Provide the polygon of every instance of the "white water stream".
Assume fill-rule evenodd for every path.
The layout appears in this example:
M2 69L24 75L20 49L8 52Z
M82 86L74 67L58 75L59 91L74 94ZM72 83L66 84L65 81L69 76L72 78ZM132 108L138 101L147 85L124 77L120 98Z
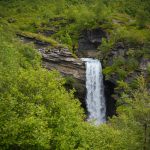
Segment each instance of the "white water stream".
M104 93L103 77L102 72L102 67L100 61L95 59L89 58L82 58L82 61L85 61L86 65L86 84L87 94L86 99L87 109L89 114L88 119L88 121L94 121L94 124L97 125L98 125L105 122L106 120L106 109Z

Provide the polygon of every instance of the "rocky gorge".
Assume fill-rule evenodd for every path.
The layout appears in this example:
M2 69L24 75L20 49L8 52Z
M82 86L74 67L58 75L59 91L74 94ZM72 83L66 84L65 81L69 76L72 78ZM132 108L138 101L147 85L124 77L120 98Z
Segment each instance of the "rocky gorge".
M51 45L48 43L43 42L39 40L33 39L35 38L30 38L26 36L19 35L20 39L25 43L29 43L33 42L36 48L40 53L42 57L43 67L47 68L49 70L56 70L60 72L66 79L67 81L65 85L68 90L73 89L73 88L76 90L75 95L80 101L81 105L84 109L87 114L86 103L85 101L86 97L86 90L85 83L86 79L85 72L85 64L81 59L82 57L97 58L98 53L96 49L97 49L98 45L100 45L103 37L106 37L106 33L103 30L99 29L89 30L84 30L81 35L79 39L79 47L77 51L76 52L76 56L67 48L57 47L59 48L49 47ZM105 91L107 116L113 116L115 113L115 103L116 103L114 99L111 95L114 93L114 89L115 85L110 81L105 81L105 79L104 78Z
M38 150L73 150L77 149L110 150L149 150L150 144L150 57L150 15L150 0L121 0L117 1L109 0L31 0L0 0L0 140L0 149L5 150Z
M112 67L114 62L113 62L116 58L120 57L124 58L124 60L128 61L129 53L129 45L128 47L121 42L118 42L113 48L107 55L103 55L96 49L101 45L102 41L102 37L107 39L109 37L107 33L103 30L98 28L98 29L87 30L83 30L78 40L78 49L75 51L76 55L73 54L68 48L60 47L49 47L50 45L49 43L43 42L39 40L25 36L20 36L21 40L25 43L28 43L33 42L38 50L42 56L43 66L49 70L56 70L60 72L66 79L66 88L69 90L74 88L76 90L75 95L80 101L82 106L85 110L85 112L87 111L86 106L85 97L86 99L86 94L85 79L86 81L85 72L85 64L81 59L82 57L93 58L98 58L101 60L104 70L108 67ZM106 104L106 111L107 117L111 117L116 114L116 100L121 91L114 91L117 86L117 82L119 78L119 74L114 71L111 75L110 73L109 79L108 77L104 75L104 79ZM138 75L142 74L147 78L148 78L148 74L146 73L146 69L148 62L149 64L149 59L147 58L148 59L141 57L139 59L139 68L133 71L124 78L124 80L128 83L132 82Z

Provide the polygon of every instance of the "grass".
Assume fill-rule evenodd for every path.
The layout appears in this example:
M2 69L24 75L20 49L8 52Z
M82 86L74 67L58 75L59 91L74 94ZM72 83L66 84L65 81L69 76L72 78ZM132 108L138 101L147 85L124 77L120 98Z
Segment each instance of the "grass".
M56 47L59 48L57 47L61 48L65 48L66 46L62 44L59 43L50 37L46 37L40 34L36 33L29 32L23 31L19 31L17 34L21 36L26 37L33 39L38 40L42 42L50 44L52 47Z

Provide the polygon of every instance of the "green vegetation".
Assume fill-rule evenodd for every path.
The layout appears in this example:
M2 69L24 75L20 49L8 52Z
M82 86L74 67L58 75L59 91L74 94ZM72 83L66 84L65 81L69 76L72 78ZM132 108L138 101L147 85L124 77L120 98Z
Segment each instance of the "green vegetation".
M85 0L31 0L1 0L0 3L0 149L5 150L62 150L75 150L73 149L83 150L149 150L150 144L150 96L148 84L150 77L145 78L141 76L129 83L124 81L127 77L131 75L134 71L139 69L139 60L144 59L150 59L150 1L148 0ZM49 71L42 68L41 61L41 57L37 52L32 45L20 43L16 35L17 34L49 44L53 47L59 48L67 45L73 52L78 46L78 38L83 29L101 28L106 31L109 35L108 39L103 38L102 43L98 48L104 61L104 66L108 66L103 71L107 79L117 74L117 86L115 90L122 91L120 97L117 101L117 115L108 120L106 124L99 126L94 126L86 122L83 111L78 100L74 98L74 90L68 91L64 88L67 84L71 88L75 81L69 77L65 79L56 71ZM117 49L118 42L121 44L125 51L121 52L113 57L111 66L107 64L110 55L113 49ZM48 30L55 32L47 36L42 33ZM150 75L150 64L146 66L147 74Z
M19 33L18 34L18 35L29 38L41 41L42 42L48 44L53 47L62 47L64 46L60 44L53 39L49 37L46 37L42 35L34 33L28 32L21 32Z
M1 78L0 87L0 121L1 119L0 127L0 140L1 138L0 147L3 149L11 149L15 148L28 149L46 149L60 147L60 149L66 149L65 147L69 145L68 149L73 148L76 143L76 138L78 139L80 135L78 130L80 129L80 123L82 124L83 115L82 111L79 107L78 101L73 98L73 92L68 93L64 88L63 85L65 82L60 75L56 72L49 72L46 70L41 68L40 63L40 58L33 48L29 47L17 42L16 40L12 40L8 35L1 31L1 46L0 51L1 63L0 72L1 70L0 80ZM71 137L75 136L75 138Z

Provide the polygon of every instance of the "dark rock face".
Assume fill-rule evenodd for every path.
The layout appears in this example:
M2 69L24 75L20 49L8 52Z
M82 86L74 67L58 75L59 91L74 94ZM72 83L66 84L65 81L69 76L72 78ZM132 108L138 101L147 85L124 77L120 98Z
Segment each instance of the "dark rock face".
M103 64L104 68L107 67L112 66L114 62L113 61L120 57L125 58L123 59L127 62L130 61L131 55L130 57L128 53L129 49L131 49L133 48L129 45L125 44L122 42L118 42L113 48L110 52L107 57L103 57L103 56L101 57L102 61L102 62L106 62L104 63ZM133 80L137 78L139 75L143 75L146 79L148 77L147 70L148 63L150 63L150 59L148 58L144 58L144 56L139 56L141 57L137 57L136 60L138 60L138 68L133 69L133 71L128 74L125 78L124 81L128 83L129 83ZM115 85L118 79L119 80L118 74L116 73L115 73L111 75L111 79L110 79ZM133 58L136 56L132 56ZM135 51L134 53L136 53Z
M115 83L114 85L111 81L105 80L104 79L104 84L105 88L104 91L106 102L106 115L107 117L111 117L116 114L116 101L112 96L114 93Z
M38 32L48 37L56 33L54 30L42 30L44 31L40 31Z
M103 37L107 38L107 33L101 29L99 28L95 28L97 29L88 30L84 30L82 31L78 41L78 45L79 45L77 54L79 58L80 57L96 58L97 57L99 52L97 50L98 46L101 44L102 40L102 38L105 38Z
M77 53L79 57L84 57L95 58L97 57L99 52L97 51L96 51L99 45L101 44L102 40L103 37L107 38L107 35L103 30L99 29L95 29L91 30L84 30L81 34L79 41L79 48L78 53ZM106 115L107 117L111 117L116 114L116 102L114 98L112 96L114 93L115 84L111 81L105 81L105 79L104 78L104 82L105 90L104 88L105 93L106 105Z
M79 51L86 50L96 50L97 48L101 43L103 37L106 37L106 34L103 30L99 29L95 29L91 30L86 30L82 31L81 35L80 36L78 44L79 42Z
M129 53L129 50L132 49L132 45L126 44L122 42L117 42L108 54L103 56L101 54L100 58L102 59L103 68L107 67L111 67L118 58L123 58L126 63L126 68L122 68L127 72L126 76L122 79L119 78L119 74L115 72L112 73L107 80L104 80L105 88L105 93L107 109L107 116L111 116L116 114L116 102L121 95L121 94L123 91L123 89L114 90L114 89L117 85L117 81L120 80L122 80L127 83L132 83L138 76L142 75L146 78L145 79L149 81L150 80L147 70L148 63L150 63L150 59L148 58L144 58L144 56L142 55L138 56L135 58L135 56L131 56ZM131 60L129 59L135 59L137 62L137 67L132 69L132 71L129 71L126 69L129 61ZM119 67L121 68L123 65ZM133 52L136 53L136 51ZM134 46L133 48L135 49ZM116 69L118 69L117 67ZM114 96L111 96L112 95Z

